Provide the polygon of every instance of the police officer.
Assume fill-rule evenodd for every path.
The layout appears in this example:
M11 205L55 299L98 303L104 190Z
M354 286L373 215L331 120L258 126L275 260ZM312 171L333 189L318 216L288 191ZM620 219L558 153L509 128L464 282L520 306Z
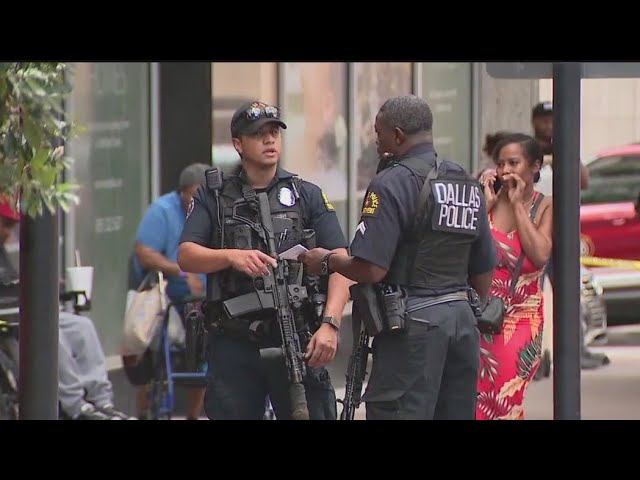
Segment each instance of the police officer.
M234 304L238 311L220 310L220 302L253 294L277 265L277 260L268 254L265 241L251 225L260 222L258 212L251 200L263 191L268 195L278 255L310 238L318 245L337 255L346 257L347 243L332 205L318 186L300 179L278 166L282 143L282 129L286 129L278 107L255 101L241 106L232 117L231 132L233 144L241 159L241 164L218 180L212 177L198 190L188 211L180 246L178 263L183 271L209 274L205 316L211 323L208 351L208 384L205 396L205 411L210 419L262 419L265 409L265 401L268 396L278 419L292 419L288 376L282 358L274 363L261 360L260 352L282 345L274 308L252 312L248 302L241 301ZM334 358L338 339L337 335L344 307L349 297L349 280L339 275L331 275L323 288L304 272L302 284L308 286L306 304L326 293L326 302L306 311L301 328L302 352L306 365L306 375L303 382L310 419L336 419L336 396L325 365ZM290 283L304 267L295 258L288 267ZM318 315L318 326L309 328L313 315Z
M313 249L299 257L311 272L322 270L339 273L359 283L354 288L367 284L379 285L380 298L395 298L396 313L404 306L408 315L396 316L392 326L387 309L386 328L373 337L373 367L363 399L366 404L367 419L474 419L479 360L479 333L476 319L467 296L470 284L484 299L488 294L497 257L479 184L458 165L437 157L432 140L432 113L424 99L410 95L388 99L380 109L375 122L379 156L391 158L369 185L358 225L351 246L352 257L330 256L323 249Z

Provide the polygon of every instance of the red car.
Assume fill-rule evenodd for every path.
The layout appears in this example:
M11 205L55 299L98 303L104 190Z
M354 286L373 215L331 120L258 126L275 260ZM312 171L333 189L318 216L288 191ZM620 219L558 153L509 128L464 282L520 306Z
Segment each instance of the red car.
M594 160L586 164L590 174L589 188L581 193L581 252L584 256L608 259L640 260L640 218L639 214L640 186L640 143L610 148L599 152ZM640 271L627 265L617 265L596 267L593 270L595 279L603 289L609 317L609 323L617 322L621 320L639 322L640 316L635 313L640 305Z

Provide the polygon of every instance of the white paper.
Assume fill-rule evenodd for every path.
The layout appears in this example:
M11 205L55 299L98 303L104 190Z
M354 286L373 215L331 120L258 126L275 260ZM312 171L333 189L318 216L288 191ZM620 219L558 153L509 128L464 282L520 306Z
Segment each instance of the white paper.
M303 253L309 250L301 244L298 244L293 247L280 254L278 258L288 260L297 261L299 256Z

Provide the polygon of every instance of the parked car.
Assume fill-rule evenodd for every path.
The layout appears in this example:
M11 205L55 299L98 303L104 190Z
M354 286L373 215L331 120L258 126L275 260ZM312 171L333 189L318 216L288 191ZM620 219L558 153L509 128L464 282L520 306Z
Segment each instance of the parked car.
M581 193L581 254L586 256L611 259L632 260L640 260L640 183L640 142L606 149L598 153L595 159L587 164L590 175L590 186ZM637 312L640 307L640 271L619 266L592 267L596 282L602 287L610 324L619 323L640 323L640 316Z
M584 334L584 341L586 345L601 344L606 343L606 334L608 323L608 314L603 294L603 288L595 278L592 269L581 267L580 306L581 321Z

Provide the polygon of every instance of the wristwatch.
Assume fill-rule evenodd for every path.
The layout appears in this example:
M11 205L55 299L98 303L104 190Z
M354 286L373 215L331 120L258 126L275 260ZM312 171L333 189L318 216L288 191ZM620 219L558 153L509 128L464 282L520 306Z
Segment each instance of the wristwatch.
M339 331L340 326L336 319L332 316L325 316L322 321L322 324L328 324L332 326L336 331Z
M335 252L330 252L322 259L321 264L321 275L329 275L333 273L329 267L329 262L330 256L335 254Z

